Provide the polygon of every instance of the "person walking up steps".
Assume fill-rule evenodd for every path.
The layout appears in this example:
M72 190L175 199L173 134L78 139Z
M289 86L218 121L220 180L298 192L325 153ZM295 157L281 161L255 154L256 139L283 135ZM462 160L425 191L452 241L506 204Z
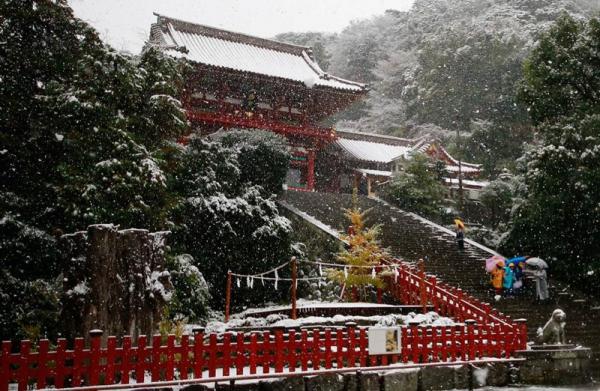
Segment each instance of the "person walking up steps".
M453 221L455 222L456 240L459 250L464 250L464 232L465 226L463 222L460 218L457 218Z

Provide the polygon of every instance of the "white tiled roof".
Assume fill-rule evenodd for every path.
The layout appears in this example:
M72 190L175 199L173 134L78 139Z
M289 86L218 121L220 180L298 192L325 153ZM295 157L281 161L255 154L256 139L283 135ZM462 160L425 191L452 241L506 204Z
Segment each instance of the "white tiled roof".
M483 188L489 185L489 181L479 181L463 179L461 183L465 186L467 186L479 188ZM444 181L448 184L454 185L458 185L460 181L456 178L444 178Z
M365 169L357 168L356 171L366 175L377 176L385 177L389 177L393 176L391 171L387 171L370 169Z
M309 87L313 85L353 91L365 91L366 85L349 81L328 75L321 70L316 62L311 59L307 52L308 48L286 44L259 38L180 21L158 15L160 26L153 27L153 34L160 34L160 37L154 37L154 41L163 47L169 54L180 57L184 57L198 63L235 70L302 82Z
M402 146L398 146L353 139L339 138L336 142L340 147L354 158L358 160L385 163L389 163L395 158L407 154L411 151L411 147Z
M460 171L463 173L473 173L477 172L477 173L481 171L481 169L477 167L473 167L472 165L469 165L461 163L461 169ZM446 171L456 173L459 171L459 168L457 165L446 165L445 168Z

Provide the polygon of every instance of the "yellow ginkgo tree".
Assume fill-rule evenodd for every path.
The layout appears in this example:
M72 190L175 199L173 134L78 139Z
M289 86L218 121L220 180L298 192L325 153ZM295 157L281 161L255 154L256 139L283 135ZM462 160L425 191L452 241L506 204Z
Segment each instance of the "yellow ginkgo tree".
M345 286L346 291L351 289L356 299L366 299L369 287L384 288L384 282L376 272L376 268L390 260L390 255L380 245L378 238L381 228L380 224L369 228L365 228L365 218L370 210L362 211L358 205L358 197L355 190L352 200L352 208L343 210L350 223L347 234L341 235L341 239L349 244L337 256L339 261L349 266L341 270L329 270L328 274L329 278Z

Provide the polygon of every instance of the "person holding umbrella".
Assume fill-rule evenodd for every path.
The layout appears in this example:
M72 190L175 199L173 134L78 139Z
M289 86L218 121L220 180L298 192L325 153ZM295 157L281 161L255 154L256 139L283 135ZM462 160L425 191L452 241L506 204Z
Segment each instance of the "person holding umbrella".
M525 262L529 267L533 268L531 274L535 280L536 286L536 299L540 301L546 301L549 297L546 268L547 270L548 266L546 262L539 258L528 258Z
M504 269L505 263L502 261L500 261L496 263L496 267L491 272L492 278L491 283L494 288L497 295L501 295L502 293L503 287L504 273Z
M513 265L512 269L514 272L513 281L512 292L516 294L519 293L523 285L523 271L524 263L527 258L526 256L517 256L507 260L506 262L508 266Z
M515 263L510 263L504 268L503 287L505 292L507 296L511 296L513 292L513 286L515 273L514 272L515 267Z

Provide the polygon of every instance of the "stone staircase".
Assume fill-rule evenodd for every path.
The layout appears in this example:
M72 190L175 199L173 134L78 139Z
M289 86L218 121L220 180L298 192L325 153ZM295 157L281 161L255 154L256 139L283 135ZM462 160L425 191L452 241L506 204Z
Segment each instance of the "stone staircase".
M484 270L485 261L495 252L467 239L464 251L459 250L454 240L454 233L414 214L403 211L382 201L360 196L359 201L362 210L369 209L367 225L381 224L382 230L380 238L382 243L394 256L409 261L415 261L421 258L425 259L426 272L434 274L447 283L459 287L482 301L493 303L494 307L515 319L526 317L530 339L534 339L537 328L545 324L554 309L561 308L567 313L567 324L566 329L567 339L577 344L591 347L595 353L592 365L595 379L600 379L600 305L571 288L558 284L550 278L551 292L551 300L547 303L536 303L533 297L533 292L524 292L519 297L505 298L495 301L489 282L489 276ZM348 225L342 209L351 206L351 194L297 192L287 191L280 199L338 231L345 231Z

